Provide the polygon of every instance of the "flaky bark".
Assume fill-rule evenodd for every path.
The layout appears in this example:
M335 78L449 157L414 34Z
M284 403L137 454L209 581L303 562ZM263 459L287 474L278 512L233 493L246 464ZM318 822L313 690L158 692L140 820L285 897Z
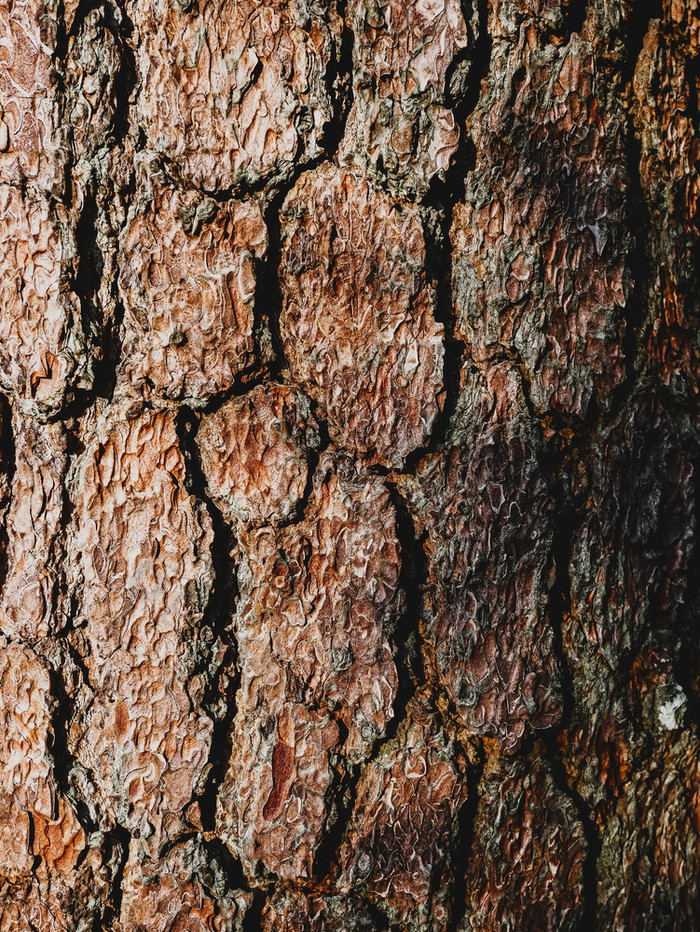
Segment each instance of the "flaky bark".
M700 310L698 306L698 8L695 0L134 0L0 0L0 932L381 932L484 932L598 929L625 932L700 930L700 654L696 506L700 460Z

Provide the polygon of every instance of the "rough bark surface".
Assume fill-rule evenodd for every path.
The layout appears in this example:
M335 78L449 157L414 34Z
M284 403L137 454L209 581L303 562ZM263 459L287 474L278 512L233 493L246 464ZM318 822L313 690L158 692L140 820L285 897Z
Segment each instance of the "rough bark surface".
M698 261L700 10L691 0L0 0L0 932L690 932L700 928L700 605L696 511L700 462L700 319Z

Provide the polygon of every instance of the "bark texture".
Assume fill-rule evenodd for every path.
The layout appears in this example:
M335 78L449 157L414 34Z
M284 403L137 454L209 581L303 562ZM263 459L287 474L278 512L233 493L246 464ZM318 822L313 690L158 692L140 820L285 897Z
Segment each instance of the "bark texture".
M698 257L700 10L693 0L0 0L0 932L690 932L700 928L700 606L696 509L700 463L700 321Z

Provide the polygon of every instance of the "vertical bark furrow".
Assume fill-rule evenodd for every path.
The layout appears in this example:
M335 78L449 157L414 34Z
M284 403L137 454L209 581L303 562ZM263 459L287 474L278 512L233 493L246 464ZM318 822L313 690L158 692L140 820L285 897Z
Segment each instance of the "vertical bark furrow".
M554 412L584 418L591 403L606 407L612 390L624 379L622 348L625 306L630 288L628 261L631 241L624 210L627 181L624 156L624 118L618 103L607 98L592 45L574 33L565 45L545 40L542 21L526 18L518 24L499 19L484 96L467 121L476 151L476 164L468 179L465 203L455 210L453 229L454 261L453 283L459 335L466 342L477 365L484 370L503 358L519 360L526 371L532 401L539 414Z
M278 529L268 525L242 532L236 633L241 661L241 686L238 694L232 758L219 801L218 829L233 851L241 855L248 874L303 880L313 877L313 862L327 822L333 822L332 789L347 767L365 760L392 717L398 681L389 638L401 611L402 595L399 589L400 555L391 500L382 483L344 457L329 451L321 457L303 521Z
M404 718L395 736L364 769L357 788L355 805L338 856L337 887L342 893L365 892L378 902L392 924L407 928L441 929L446 927L451 915L451 860L459 828L458 814L467 797L467 762L458 744L447 736L436 715L425 700L414 698L408 703Z

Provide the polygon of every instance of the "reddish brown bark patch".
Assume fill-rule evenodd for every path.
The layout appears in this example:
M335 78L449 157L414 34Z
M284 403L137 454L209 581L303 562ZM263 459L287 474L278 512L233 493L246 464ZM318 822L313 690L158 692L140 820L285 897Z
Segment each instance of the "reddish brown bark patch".
M341 158L366 160L375 172L387 180L391 190L412 198L425 195L433 178L444 179L459 146L460 132L455 116L446 104L446 87L453 62L457 55L473 45L474 37L464 20L463 5L456 0L419 0L411 3L395 0L368 3L364 0L354 0L349 5L349 17L355 41L354 95L353 104L341 149Z
M268 871L286 879L311 877L314 857L325 834L334 775L332 765L364 760L392 717L398 681L389 638L402 604L398 588L400 564L394 509L381 482L342 457L323 454L303 521L283 528L263 528L250 531L242 538L242 560L238 575L240 591L236 623L241 669L241 687L237 695L231 760L219 801L217 828L251 875Z
M134 850L126 866L122 883L122 905L120 915L120 927L126 931L146 929L150 932L218 932L223 928L232 932L243 932L245 915L252 900L251 894L230 887L224 872L211 850L204 848L198 839L194 837L172 847L160 858L141 861Z
M599 80L592 46L575 34L566 45L539 45L534 24L522 28L517 41L505 40L495 44L491 71L482 101L468 121L478 158L467 184L466 201L455 210L452 238L454 249L453 284L458 333L467 343L480 368L505 357L520 359L530 385L531 398L538 411L585 415L592 400L607 407L610 394L625 378L623 351L624 317L631 281L628 257L632 246L626 223L625 121L616 99L608 100L606 82Z
M86 663L92 695L84 698L71 734L71 749L88 775L105 818L138 832L156 846L182 829L183 812L203 776L210 749L212 723L202 709L194 708L187 690L190 658L196 656L204 611L212 583L211 547L213 534L207 513L185 489L185 463L172 413L130 408L126 402L114 402L96 418L78 466L79 486L71 551L72 585L79 601L76 623L90 648Z
M459 748L441 728L436 716L423 701L415 700L410 705L396 737L365 767L358 785L355 804L339 855L338 889L345 893L365 891L380 903L393 923L416 924L420 927L444 928L450 912L448 870L452 845L458 829L457 815L466 798L466 762Z
M125 305L122 377L143 394L182 400L199 406L211 396L231 388L237 377L254 365L255 294L259 262L267 251L267 230L257 201L231 202L221 207L205 203L203 214L201 203L171 188L158 188L133 212L120 246L121 257L120 292Z
M334 3L302 7L289 0L216 0L185 8L162 0L130 0L130 10L136 24L135 51L141 85L135 108L153 149L166 156L182 180L208 191L232 188L271 177L283 177L323 152L323 132L334 115L325 74L335 60L340 26Z
M233 524L257 524L282 522L293 517L305 492L308 480L308 456L319 444L318 428L311 414L309 402L302 393L276 383L268 383L227 402L214 413L203 417L197 436L203 471L212 497L227 520Z
M578 929L584 913L584 867L587 851L583 828L571 799L555 785L550 769L544 761L536 758L532 761L490 761L481 784L481 796L475 827L475 841L467 879L469 928L477 932L496 929L512 932L525 929L554 931Z
M0 11L0 34L4 38L0 57L0 181L20 185L29 181L39 192L59 195L63 188L63 171L69 152L69 126L60 124L58 77L53 60L61 24L57 8L43 0L5 0Z
M434 320L435 290L425 271L425 247L419 214L413 207L394 201L356 171L327 165L302 178L287 198L282 213L282 259L280 271L283 299L281 322L282 337L291 373L327 413L332 438L365 461L390 466L401 466L406 456L427 441L441 404L444 328Z
M66 210L44 198L10 185L0 184L0 386L33 415L55 415L71 396L72 389L90 385L89 361L86 354L79 299L74 289L78 255L74 232Z

